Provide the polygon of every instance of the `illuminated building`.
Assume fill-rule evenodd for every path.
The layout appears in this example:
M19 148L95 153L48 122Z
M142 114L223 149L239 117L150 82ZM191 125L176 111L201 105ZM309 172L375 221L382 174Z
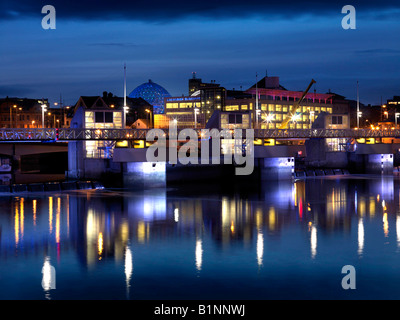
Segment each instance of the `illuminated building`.
M209 83L205 83L193 73L193 78L189 79L189 96L164 98L165 112L164 116L154 121L161 127L166 128L169 120L174 119L181 123L181 127L194 127L194 108L198 108L197 119L207 123L215 111L251 113L252 127L257 126L261 129L278 129L295 103L299 101L303 93L302 91L290 91L279 84L279 77L265 77L246 90L227 90L213 80ZM339 117L333 118L330 128L341 127L340 116L349 115L349 101L344 97L334 93L318 93L314 91L306 94L297 112L288 125L288 129L310 129L312 124L319 114L325 112ZM256 109L260 110L256 119ZM202 123L196 124L201 127Z
M144 83L135 88L129 95L130 98L141 98L143 99L153 106L155 114L160 114L164 112L164 98L171 96L167 90L161 86L156 83L152 82L150 79L147 83Z
M38 99L16 98L11 98L7 97L0 100L0 128L42 128L42 109L41 107L44 103L49 109L49 104L47 99ZM52 124L53 117L49 118L46 112L45 121L45 126L49 128Z
M202 82L202 79L196 78L196 73L193 73L192 79L189 79L189 96L195 96L200 98L200 114L204 114L206 121L211 117L212 113L216 110L222 110L225 103L226 93L226 89L218 84L213 80L209 83Z
M203 128L205 127L206 119L204 112L200 112L201 108L201 102L200 97L184 97L169 97L164 99L165 105L165 110L164 114L154 114L154 128L168 128L170 121L175 121L178 128L186 128L190 127Z
M296 101L300 99L302 91L290 91L281 86L279 82L279 77L265 77L259 81L248 89L244 91L228 91L225 103L224 111L251 111L253 114L253 119L255 119L256 104L258 103L258 111L260 109L259 128L264 129L278 129L283 120L284 120ZM323 112L331 114L347 114L349 110L348 102L342 97L333 93L322 94L314 92L315 93L307 93L298 110L295 116L289 123L288 129L310 129L312 124L319 114ZM257 93L258 99L255 98Z

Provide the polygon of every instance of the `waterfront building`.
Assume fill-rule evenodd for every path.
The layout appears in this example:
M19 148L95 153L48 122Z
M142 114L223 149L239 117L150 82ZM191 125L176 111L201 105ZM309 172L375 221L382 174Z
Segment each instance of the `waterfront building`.
M253 114L253 126L262 129L279 129L281 123L285 120L287 115L293 106L302 97L303 91L294 91L288 90L281 85L278 77L265 77L245 91L229 91L226 100L224 111L246 111L250 110ZM344 97L330 92L325 94L319 93L315 92L306 94L297 111L288 125L288 129L310 129L314 121L320 113L325 112L332 114L348 114L349 110L349 104ZM259 110L259 116L256 120L256 109Z
M213 80L209 83L204 83L193 74L193 78L189 79L189 96L164 98L165 112L155 118L155 127L167 128L169 121L175 120L179 127L193 127L197 120L196 128L204 128L215 111L251 113L252 128L269 129L279 129L281 124L286 118L289 112L302 96L303 92L288 90L280 84L279 77L265 77L246 90L226 90ZM307 93L288 125L288 129L310 129L313 123L321 112L339 116L332 120L345 119L340 117L349 113L349 100L338 94L330 92L326 93L319 93L315 92ZM344 123L331 123L327 128L338 128ZM256 117L256 108L258 111L258 117Z
M154 114L154 128L168 128L170 121L174 121L178 128L189 128L187 127L195 128L204 128L206 123L206 112L202 109L201 104L201 100L200 96L184 96L180 97L168 97L164 99L165 106L165 110L164 114ZM211 115L210 113L207 114Z

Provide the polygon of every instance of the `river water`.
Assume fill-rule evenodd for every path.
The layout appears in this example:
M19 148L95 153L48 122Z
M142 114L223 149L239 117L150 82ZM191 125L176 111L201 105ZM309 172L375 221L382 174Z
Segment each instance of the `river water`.
M160 190L133 192L122 190L83 190L71 192L0 196L0 299L272 299L400 299L400 180L398 176L343 176L339 178L331 177L313 178L291 182L272 182L259 185L183 185ZM344 289L342 268L347 265L354 266L352 282L356 289Z

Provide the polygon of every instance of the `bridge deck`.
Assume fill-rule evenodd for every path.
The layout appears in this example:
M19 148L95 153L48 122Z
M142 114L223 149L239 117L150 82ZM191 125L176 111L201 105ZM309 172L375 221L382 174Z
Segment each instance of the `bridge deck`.
M21 142L44 141L68 141L91 140L146 140L147 133L152 129L87 129L65 128L26 129L25 129L0 129L0 141ZM360 129L356 130L352 129L289 129L285 130L277 129L254 129L254 138L266 139L270 138L281 139L291 139L295 138L300 139L323 138L400 138L400 130L382 130ZM193 129L197 134L199 138L204 136L204 129ZM240 130L244 138L246 135L246 130ZM168 129L162 129L167 137L168 137ZM183 129L177 129L178 134ZM232 137L235 133L231 130Z

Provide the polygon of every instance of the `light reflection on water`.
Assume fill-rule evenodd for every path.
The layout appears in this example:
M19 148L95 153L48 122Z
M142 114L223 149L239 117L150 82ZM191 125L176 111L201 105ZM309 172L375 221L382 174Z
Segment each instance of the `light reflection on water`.
M337 179L327 178L271 183L259 187L235 186L225 189L201 186L139 192L105 191L85 191L45 195L31 195L0 198L2 210L0 214L0 299L225 299L390 298L400 298L399 256L400 240L400 181L395 177L354 177ZM341 288L341 267L348 264L354 265L357 270L357 289L352 292ZM44 291L41 285L43 261L51 261L56 273L57 289Z

